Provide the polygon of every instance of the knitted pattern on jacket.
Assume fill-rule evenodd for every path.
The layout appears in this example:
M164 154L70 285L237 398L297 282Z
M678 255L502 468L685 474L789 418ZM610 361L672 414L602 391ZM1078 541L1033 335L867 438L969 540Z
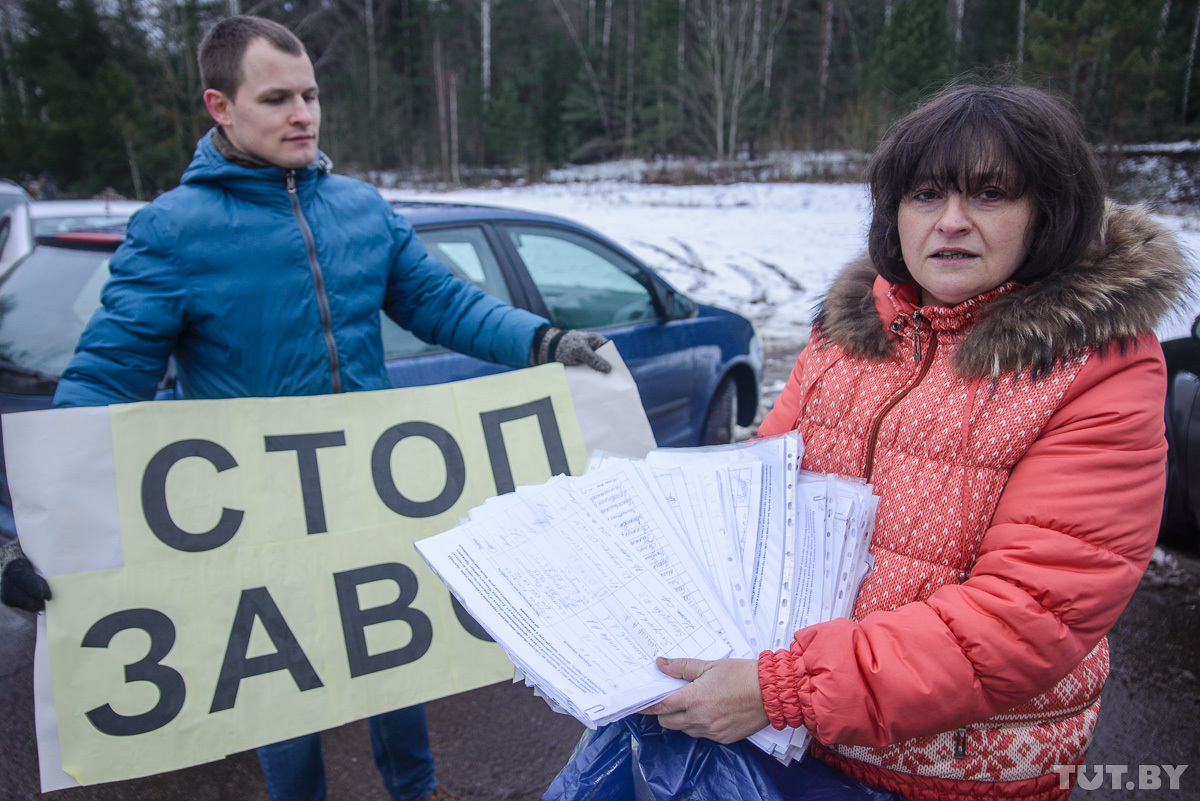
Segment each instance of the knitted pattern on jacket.
M1187 270L1174 238L1137 210L1110 208L1102 233L1085 259L1030 287L1006 284L952 308L920 305L916 285L890 285L863 260L844 270L823 303L813 337L760 433L767 436L798 427L805 441L804 468L867 477L881 498L871 551L875 561L850 620L835 620L798 631L790 650L760 655L760 679L767 711L775 725L805 725L818 741L814 752L856 778L912 797L1066 797L1053 767L1082 761L1094 728L1108 665L1106 634L1135 588L1153 549L1163 489L1165 450L1162 415L1165 385L1161 351L1149 330L1187 289Z

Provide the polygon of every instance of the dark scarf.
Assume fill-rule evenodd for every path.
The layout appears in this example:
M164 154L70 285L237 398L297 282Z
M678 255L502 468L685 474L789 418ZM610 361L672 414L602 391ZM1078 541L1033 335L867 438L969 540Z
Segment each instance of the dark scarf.
M275 166L257 157L238 149L229 139L222 127L218 125L214 129L212 141L219 154L227 160L236 165L249 168L262 168Z

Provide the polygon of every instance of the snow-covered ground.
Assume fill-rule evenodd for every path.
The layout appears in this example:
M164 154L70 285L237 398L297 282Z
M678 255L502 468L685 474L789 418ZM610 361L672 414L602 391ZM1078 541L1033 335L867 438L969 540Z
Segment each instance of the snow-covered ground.
M795 350L807 339L813 306L842 265L864 250L870 208L864 186L857 184L825 184L743 183L726 185L664 186L603 179L584 182L534 184L516 187L432 192L388 190L388 197L483 204L525 209L572 218L605 234L634 253L692 299L739 312L754 322L769 352ZM1158 218L1179 235L1194 264L1200 264L1200 217L1165 216ZM1165 338L1186 335L1197 308L1166 323L1158 333Z

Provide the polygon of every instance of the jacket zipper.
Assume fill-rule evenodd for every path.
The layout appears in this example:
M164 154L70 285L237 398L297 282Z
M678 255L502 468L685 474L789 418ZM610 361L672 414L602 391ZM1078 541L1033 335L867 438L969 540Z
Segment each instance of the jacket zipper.
M865 461L864 480L870 484L873 468L873 461L878 437L884 417L922 381L930 369L937 347L937 337L931 334L927 349L922 358L920 336L920 324L927 319L915 311L913 315L915 332L914 337L914 352L915 360L922 362L920 370L914 381L897 394L880 410L871 427Z
M301 208L296 187L294 169L286 172L287 189L291 202L293 213L301 229L305 241L308 260L316 294L330 366L333 393L340 393L342 389L341 384L339 358L333 331L330 307L322 272L317 257L313 235Z
M961 727L956 730L954 741L954 759L964 759L968 756L967 747L967 727Z

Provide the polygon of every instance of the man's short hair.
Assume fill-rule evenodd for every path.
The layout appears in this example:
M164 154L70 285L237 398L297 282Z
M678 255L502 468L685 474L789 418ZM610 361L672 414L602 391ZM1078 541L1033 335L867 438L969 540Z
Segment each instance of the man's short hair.
M879 273L893 283L911 279L901 253L898 228L898 207L905 196L927 182L947 191L973 193L980 181L993 182L1013 197L1031 195L1035 208L1034 228L1027 260L1012 277L1024 285L1049 276L1060 267L1072 265L1099 233L1104 207L1103 179L1078 117L1067 102L1038 89L1017 85L951 85L894 124L876 151L866 173L874 208L868 238L870 258Z
M233 100L243 79L241 68L243 57L248 46L253 40L261 38L280 51L291 55L300 56L305 54L304 45L290 30L276 22L256 16L237 15L220 20L203 38L198 49L198 59L203 89L216 89Z

